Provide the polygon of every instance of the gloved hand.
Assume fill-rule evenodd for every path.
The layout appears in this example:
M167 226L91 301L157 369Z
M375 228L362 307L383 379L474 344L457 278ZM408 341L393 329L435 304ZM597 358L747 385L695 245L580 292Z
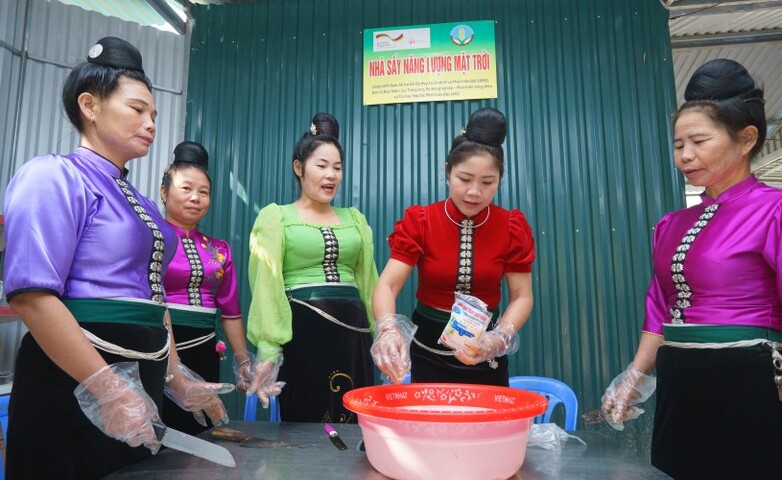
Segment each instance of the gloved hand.
M246 393L249 396L255 393L261 401L263 408L268 408L269 404L269 397L279 395L282 389L285 385L285 382L277 381L279 370L283 362L283 353L279 351L276 362L265 360L259 360L254 363L252 382Z
M602 398L602 413L607 423L617 430L623 430L625 421L638 418L645 410L635 406L649 398L656 388L656 378L645 374L634 368L631 362L625 370L613 379Z
M454 356L461 362L466 365L474 365L488 360L492 358L515 353L519 347L519 342L518 335L514 326L511 322L502 321L493 329L485 332L476 340L466 343L463 348L458 348L454 350Z
M223 404L217 395L228 393L234 390L234 385L226 383L206 383L202 377L179 362L174 364L169 366L169 374L174 376L165 384L164 391L166 396L183 409L192 413L198 423L205 427L207 426L203 412L206 412L215 427L230 422Z
M124 362L105 366L79 384L74 391L80 407L89 420L105 434L110 437L123 442L132 447L143 445L156 454L160 447L160 442L155 436L152 421L159 420L157 407L144 390L139 374L137 362Z
M386 314L376 320L375 338L370 350L374 363L392 382L397 384L401 382L411 367L410 350L410 344L418 327L409 319L403 315L397 314Z
M246 353L235 354L233 360L233 369L236 380L236 389L241 392L246 392L249 387L251 386L253 374L252 369L254 362L254 355L248 352Z

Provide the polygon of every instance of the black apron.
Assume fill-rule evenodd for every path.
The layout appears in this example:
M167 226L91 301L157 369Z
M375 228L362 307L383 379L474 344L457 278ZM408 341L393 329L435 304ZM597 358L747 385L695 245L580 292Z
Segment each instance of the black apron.
M765 478L778 478L782 463L782 406L774 380L775 371L771 361L770 347L760 345L740 348L700 349L679 348L662 345L658 351L656 363L657 379L656 407L651 458L652 464L676 479Z
M13 386L9 406L9 422L7 443L6 474L9 480L30 478L85 479L99 478L151 455L150 450L143 446L133 447L107 436L89 421L80 408L73 391L79 384L53 363L28 332L23 338L18 352ZM167 340L167 331L161 326L150 326L106 323L80 323L82 327L105 340L135 351L149 352L161 349ZM99 351L108 364L137 361L144 389L160 410L162 401L164 378L167 366L167 358L159 361L133 360ZM45 451L46 461L41 461L41 451Z
M371 334L357 332L335 324L306 306L291 302L293 334L291 341L283 345L283 362L277 379L287 382L278 398L282 420L288 422L356 423L356 415L342 405L342 396L351 389L374 385L374 366L369 352L372 342ZM355 327L368 328L368 322L365 305L358 299L328 299L324 300L308 300L307 303L320 309L342 322Z
M412 363L411 376L411 382L483 384L509 387L508 364L507 356L496 357L497 369L491 368L488 361L473 365L466 365L462 363L452 355L447 356L430 352L418 345L414 340L411 344L410 354ZM420 305L415 310L412 316L412 322L419 326L414 338L429 348L448 352L452 351L437 342L450 316L450 312L437 312L441 318L433 318L434 309ZM495 310L493 323L498 322L499 316Z

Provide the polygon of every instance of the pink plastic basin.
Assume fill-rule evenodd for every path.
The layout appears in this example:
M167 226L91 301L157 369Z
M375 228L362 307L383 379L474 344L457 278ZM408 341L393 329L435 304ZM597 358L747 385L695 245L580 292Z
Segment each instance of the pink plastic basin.
M543 396L527 391L502 387L479 385L413 383L409 384L374 386L352 390L344 395L343 402L346 408L357 413L369 461L376 470L389 477L400 480L415 479L458 479L481 480L506 479L514 475L523 465L529 429L533 418L546 410L547 400Z

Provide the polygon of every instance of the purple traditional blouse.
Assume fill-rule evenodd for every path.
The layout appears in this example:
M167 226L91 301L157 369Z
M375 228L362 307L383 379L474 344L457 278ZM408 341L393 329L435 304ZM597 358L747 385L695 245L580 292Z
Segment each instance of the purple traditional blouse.
M716 200L704 195L701 204L665 215L656 226L654 237L653 276L647 295L644 331L661 335L664 323L671 323L676 313L677 302L685 302L682 312L684 323L753 326L782 330L782 190L768 186L751 176L722 193ZM683 243L689 243L689 247L681 248L685 236L692 236Z
M74 153L63 156L54 154L35 158L27 162L11 180L5 195L5 232L6 244L4 278L7 298L28 291L49 292L63 298L132 298L163 302L162 281L166 266L173 256L176 237L158 211L156 204L142 195L126 181L127 170L122 171L107 159L88 149L80 147Z
M195 229L189 232L175 225L168 224L178 234L179 240L174 257L168 268L164 283L169 303L220 309L222 318L241 318L241 313L239 303L236 273L231 251L227 242L207 236Z

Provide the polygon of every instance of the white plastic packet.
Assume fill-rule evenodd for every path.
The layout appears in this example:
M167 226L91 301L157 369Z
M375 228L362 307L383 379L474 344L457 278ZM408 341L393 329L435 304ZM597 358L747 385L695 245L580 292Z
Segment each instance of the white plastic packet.
M541 424L532 424L530 428L528 439L528 447L537 447L552 451L557 455L561 454L562 446L562 442L573 439L584 445L587 445L582 439L574 435L571 435L554 423L545 423Z
M561 455L562 449L562 444L569 439L573 439L586 446L585 442L577 436L569 434L554 423L547 423L543 424L532 424L529 433L527 447L541 449L541 451L535 453L535 462L530 462L529 467L535 472L550 478L560 478L560 470L564 464L573 460L567 457L563 462Z
M478 298L470 295L456 293L454 302L449 320L439 338L438 343L449 347L453 349L463 348L466 342L475 340L480 337L487 328L493 314L487 310L487 304L482 301Z

